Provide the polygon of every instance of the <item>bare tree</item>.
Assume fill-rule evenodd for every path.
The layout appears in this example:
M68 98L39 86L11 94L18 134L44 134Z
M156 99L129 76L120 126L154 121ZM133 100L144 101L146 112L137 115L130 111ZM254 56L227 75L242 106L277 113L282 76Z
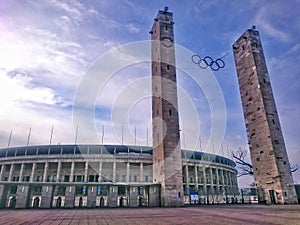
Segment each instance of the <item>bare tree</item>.
M240 172L239 173L237 177L243 176L246 175L253 175L253 166L249 163L245 161L245 158L247 154L247 150L245 148L243 151L241 147L238 149L235 154L232 150L232 155L235 160L236 164L238 164L238 168Z
M247 155L247 150L245 149L243 150L240 146L239 149L238 149L235 154L232 150L232 156L235 160L236 164L238 164L238 167L239 173L237 177L243 176L246 175L253 175L253 168L252 164L249 163L245 161L245 159ZM297 171L299 169L298 165L295 165L290 168L290 169L292 173Z

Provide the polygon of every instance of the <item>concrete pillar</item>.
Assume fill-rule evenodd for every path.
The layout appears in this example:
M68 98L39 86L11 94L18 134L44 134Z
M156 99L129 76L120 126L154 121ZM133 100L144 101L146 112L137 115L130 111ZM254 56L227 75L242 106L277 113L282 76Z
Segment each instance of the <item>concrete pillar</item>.
M127 173L125 174L127 174L126 178L126 182L129 183L130 169L130 164L131 163L127 162Z
M196 164L194 168L195 170L195 189L198 190L198 167Z
M19 176L19 181L22 181L23 174L24 168L24 163L22 163L21 166Z
M130 207L138 207L138 187L130 187L129 199L129 203Z
M65 196L65 202L64 207L67 208L73 208L74 206L75 190L75 186L68 186L66 187Z
M189 190L189 179L188 168L188 164L186 164L185 166L186 170L185 168L186 182L186 189Z
M43 182L47 182L47 178L48 172L49 163L47 162L45 162L44 170L43 177Z
M88 180L88 163L86 160L85 165L85 171L84 178L84 182L87 182Z
M61 182L60 176L61 170L61 161L58 161L57 171L56 178L56 182Z
M10 170L9 173L8 181L12 181L12 177L14 168L14 164L11 164Z
M149 189L149 197L148 201L149 203L149 207L156 207L160 206L160 202L159 195L160 190L159 186L150 186Z
M116 162L113 162L113 182L116 182Z
M51 202L52 204L52 198L53 186L51 185L46 185L42 187L42 192L41 203L40 208L50 208L52 207Z
M17 195L16 208L25 208L27 207L27 203L29 187L28 185L21 184L23 185L18 185L17 190Z
M140 182L144 182L144 173L143 168L143 164L141 161L140 166Z
M220 169L216 168L216 172L217 186L217 192L221 191L220 190L220 186L219 175L219 170Z
M4 192L4 184L0 184L0 208L5 208L7 206L6 203L7 199L6 197L7 193ZM3 168L3 165L2 166Z
M118 190L117 186L109 186L108 201L108 206L111 207L117 207L118 205L117 200L118 202Z
M203 171L203 195L209 196L208 195L207 185L206 174L206 170L205 166L202 167Z
M36 163L33 163L32 166L31 174L30 178L30 182L33 182L34 180L36 165Z
M91 186L86 188L88 188L87 204L88 209L89 208L93 208L96 207L96 198L97 190L97 186Z
M70 178L70 182L74 182L73 178L74 176L75 163L73 160L71 164Z
M102 180L102 161L100 161L99 166L99 175L98 182L102 182L103 178Z
M212 167L209 168L210 178L210 193L214 194L213 189L213 178Z
M3 173L5 165L6 164L2 164L1 166L0 175L0 181L2 181Z

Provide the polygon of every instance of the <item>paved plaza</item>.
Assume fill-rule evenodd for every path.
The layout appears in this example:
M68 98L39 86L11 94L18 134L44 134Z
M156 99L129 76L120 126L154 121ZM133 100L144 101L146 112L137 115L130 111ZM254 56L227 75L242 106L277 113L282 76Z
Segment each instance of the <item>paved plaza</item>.
M139 208L135 209L131 208L117 208L113 209L109 208L99 209L50 209L44 210L40 209L34 210L0 210L0 224L8 224L15 225L20 224L67 225L76 224L80 225L87 224L95 225L110 224L114 225L123 224L133 225L134 224L156 224L160 225L169 224L219 224L223 225L228 224L250 224L291 224L293 225L300 224L300 205L256 205L218 205L176 208Z

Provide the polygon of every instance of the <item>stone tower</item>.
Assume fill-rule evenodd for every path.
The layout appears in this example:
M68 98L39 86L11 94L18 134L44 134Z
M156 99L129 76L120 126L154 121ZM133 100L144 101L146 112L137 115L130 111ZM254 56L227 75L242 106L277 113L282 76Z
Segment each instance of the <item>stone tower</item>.
M233 49L240 91L244 116L247 132L251 158L254 174L255 181L258 191L259 202L286 204L297 203L297 199L289 162L282 132L272 90L261 42L259 32L253 28L246 31L233 45Z
M164 11L159 11L154 21L153 27L150 32L152 41L152 96L152 114L153 136L153 181L161 184L161 206L183 206L182 164L181 159L181 152L179 126L177 88L176 79L175 56L174 38L172 13L167 11L167 6Z

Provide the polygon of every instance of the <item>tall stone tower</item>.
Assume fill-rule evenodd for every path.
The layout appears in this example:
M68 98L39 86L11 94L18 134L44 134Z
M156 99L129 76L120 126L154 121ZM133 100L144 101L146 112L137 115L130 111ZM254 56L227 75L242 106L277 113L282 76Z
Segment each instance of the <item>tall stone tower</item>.
M259 201L269 203L288 204L297 203L297 199L289 162L283 136L277 111L273 95L269 76L264 56L262 45L258 31L253 28L246 31L233 45L233 49L240 91L244 116L247 132L251 158L254 174L255 182L258 189Z
M173 22L173 15L166 7L164 11L159 11L154 21L153 27L150 32L152 41L152 113L153 135L153 176L154 182L161 183L161 205L166 207L171 206L183 206L182 164L181 159L181 152L179 126L177 88L176 78L175 57Z

